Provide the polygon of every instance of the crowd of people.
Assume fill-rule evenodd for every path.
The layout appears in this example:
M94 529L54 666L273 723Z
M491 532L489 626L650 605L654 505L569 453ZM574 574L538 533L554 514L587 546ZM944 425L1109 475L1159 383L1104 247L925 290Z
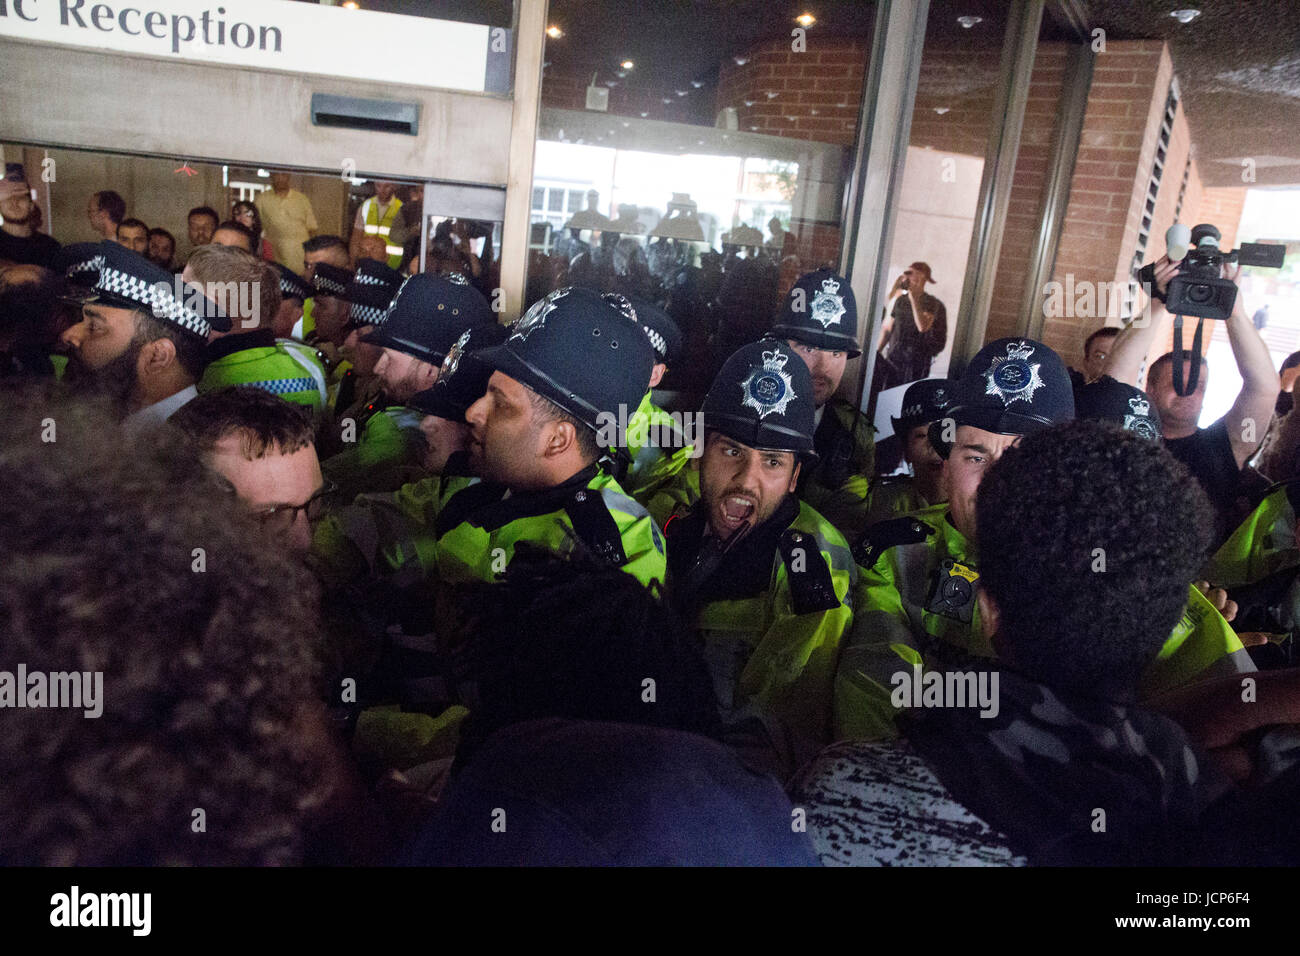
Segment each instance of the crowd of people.
M1262 471L1261 445L1280 463L1300 460L1291 403L1240 297L1226 326L1245 385L1230 413L1208 430L1196 426L1205 388L1181 396L1161 358L1138 380L1165 320L1092 334L1079 372L1043 343L1019 336L988 342L955 379L914 378L894 423L907 473L877 475L874 428L841 389L865 331L849 281L827 266L800 274L779 297L775 264L741 257L657 276L630 248L580 248L532 289L523 315L507 327L491 306L492 240L479 223L449 223L420 271L388 183L359 209L350 237L321 234L304 219L293 249L265 239L258 205L189 213L190 256L178 264L174 239L130 217L114 192L95 193L87 211L103 239L60 247L34 239L26 184L0 194L6 239L0 249L0 480L5 484L0 646L0 860L7 864L1141 865L1294 863L1300 685L1292 650L1300 608L1300 475ZM947 320L914 263L888 341L941 346ZM694 353L712 355L699 408L661 409L654 393ZM97 716L65 693L81 674L103 680ZM705 296L716 323L683 328L674 317ZM276 183L277 216L301 205ZM1178 265L1159 263L1161 288Z

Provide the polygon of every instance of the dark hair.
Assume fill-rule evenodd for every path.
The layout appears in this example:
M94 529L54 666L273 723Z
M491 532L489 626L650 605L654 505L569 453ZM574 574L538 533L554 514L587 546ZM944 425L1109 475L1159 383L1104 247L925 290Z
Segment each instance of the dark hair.
M1146 377L1147 391L1149 392L1157 372L1166 366L1172 364L1174 352L1169 352L1162 355L1153 361L1148 369ZM1200 378L1202 382L1206 381L1208 373L1208 360L1205 356L1201 356L1201 363L1204 371ZM1190 365L1191 358L1189 354L1185 358L1185 364Z
M149 229L144 222L136 218L126 218L117 223L116 227L119 232L123 227L143 229L148 235Z
M1122 330L1118 327L1103 326L1089 335L1085 341L1084 348L1084 355L1086 356L1091 348L1095 340L1102 337L1112 337L1117 336Z
M698 639L657 595L626 572L591 554L575 542L574 552L561 558L549 552L517 549L501 583L471 587L459 593L469 617L462 632L468 635L467 670L478 692L464 736L469 749L500 727L529 719L559 717L658 726L711 735L719 733L719 714ZM654 680L654 702L646 702L646 679Z
M59 298L65 288L65 278L52 270L39 267L34 281L10 282L0 272L0 341L12 340L11 344L20 346L40 343L43 336L47 335L51 326L51 321L59 307Z
M216 224L220 223L220 216L215 210L207 206L201 206L191 209L187 217L187 221L197 215L207 216L211 218L214 224L214 229Z
M174 252L176 244L175 238L168 230L158 227L156 227L149 230L149 237L152 238L159 236L165 237L172 245Z
M126 214L126 204L122 197L113 190L95 192L94 196L98 210L107 213L111 221L117 224L123 220Z
M254 225L249 229L252 239L252 247L254 252L260 255L261 240L263 229L260 213L255 204L246 200L239 200L232 205L232 218L238 215L241 210L247 210L252 213Z
M1009 449L982 479L976 503L981 582L1000 611L999 639L1009 645L1012 665L1036 681L1092 697L1121 701L1133 700L1140 675L1158 653L1186 606L1189 585L1206 557L1214 521L1202 487L1162 444L1149 441L1110 422L1076 421L1026 436L1018 448Z
M289 402L259 387L248 385L224 387L198 396L179 409L168 421L185 433L201 454L209 454L219 441L235 431L242 433L241 451L248 460L262 458L272 449L283 455L291 454L314 443L314 431L310 415L305 406Z
M227 220L219 223L214 232L223 230L235 232L242 235L247 241L249 245L248 251L258 255L258 251L253 231L243 224L235 220Z
M1279 375L1289 369L1300 365L1300 351L1289 354L1284 360L1279 370Z
M589 464L600 459L604 453L598 442L596 431L570 414L548 398L527 387L525 391L534 410L540 417L540 422L558 421L571 423L575 430L578 449L584 463Z
M7 396L0 428L0 481L7 487L0 524L0 595L0 644L5 662L24 662L32 672L102 673L101 716L89 718L78 708L8 709L0 743L0 865L263 865L298 863L311 795L328 769L326 750L306 743L299 724L316 691L313 646L319 639L318 586L304 567L270 545L227 488L205 470L179 437L160 429L132 439L95 405L62 401L51 388ZM57 442L41 442L42 421L57 420ZM206 832L195 832L196 808L204 812Z
M339 248L347 252L348 244L340 237L335 235L318 235L309 239L302 244L304 253L313 253L332 248Z
M206 351L207 342L204 338L177 325L158 318L148 311L136 311L135 333L131 344L142 346L159 339L167 339L174 344L178 362L187 374L196 382L201 378L207 364Z

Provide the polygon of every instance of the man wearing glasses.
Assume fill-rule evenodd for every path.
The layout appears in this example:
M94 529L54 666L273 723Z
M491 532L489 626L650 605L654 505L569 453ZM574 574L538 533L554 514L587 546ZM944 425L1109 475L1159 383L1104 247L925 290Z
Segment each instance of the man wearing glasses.
M261 524L290 550L305 553L311 546L311 523L318 518L333 488L323 479L315 447L312 423L308 410L255 386L232 386L206 393L191 401L169 420L187 434L207 466L225 478Z

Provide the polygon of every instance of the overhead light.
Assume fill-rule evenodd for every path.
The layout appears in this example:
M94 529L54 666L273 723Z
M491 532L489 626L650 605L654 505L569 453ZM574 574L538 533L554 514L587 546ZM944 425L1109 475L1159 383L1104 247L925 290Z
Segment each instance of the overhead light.
M631 59L625 59L620 65L623 70L629 71L633 69L635 65Z
M355 0L346 0L341 5L344 9L356 10L360 8L360 3Z
M680 90L676 90L675 92L678 97L684 97L688 95L688 91Z
M968 15L959 17L957 22L965 29L970 29L979 23L983 22L983 18L978 16L972 16Z
M1201 11L1196 9L1187 8L1173 11L1170 15L1184 25L1189 23L1201 15Z
M700 88L704 85L703 81L693 80L692 79L691 84L694 88Z
M565 35L563 30L556 25L551 25L545 31L548 36L553 39L557 39L561 38Z
M739 56L735 56L733 59L736 65L741 66L746 65L749 61L747 57Z
M270 178L270 172L264 168L260 168L256 170L256 175L260 178Z
M795 18L797 23L804 27L811 27L816 21L816 17L810 13L804 13Z

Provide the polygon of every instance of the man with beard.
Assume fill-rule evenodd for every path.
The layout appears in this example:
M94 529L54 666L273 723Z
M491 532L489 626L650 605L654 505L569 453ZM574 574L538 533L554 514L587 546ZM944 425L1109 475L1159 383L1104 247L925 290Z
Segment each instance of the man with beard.
M874 460L874 432L865 415L850 402L834 397L844 376L847 362L862 354L857 337L856 301L848 280L826 268L800 276L790 290L769 336L786 342L808 367L812 380L815 425L814 448L818 457L800 475L797 494L841 530L850 517L865 508L865 492L852 497L844 488L854 475L872 475Z
M840 640L854 617L849 597L856 569L843 536L795 493L803 464L814 457L814 386L808 369L792 348L766 339L741 348L726 361L702 404L705 438L699 473L701 499L688 511L668 519L669 596L679 613L700 631L728 741L748 755L754 765L784 778L831 739L831 699Z
M67 272L84 278L95 276L90 298L83 303L81 320L61 334L61 341L71 349L68 379L80 390L105 395L124 416L124 427L131 431L159 424L197 394L195 384L204 370L206 340L211 330L228 331L232 325L224 313L195 290L177 299L175 276L113 241L76 246Z

